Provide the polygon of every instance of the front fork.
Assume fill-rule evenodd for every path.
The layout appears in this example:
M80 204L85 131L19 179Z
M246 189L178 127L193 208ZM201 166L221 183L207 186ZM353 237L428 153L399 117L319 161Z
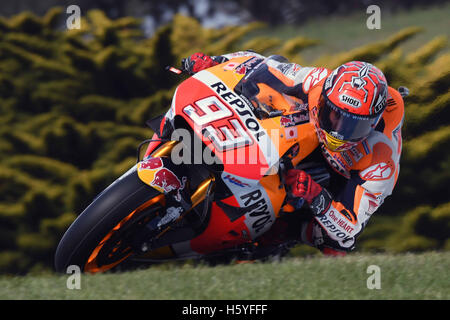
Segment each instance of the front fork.
M195 190L190 195L185 189L186 178L183 174L183 170L173 164L170 160L170 155L173 148L177 145L178 141L166 141L155 146L151 152L146 152L147 156L137 164L137 171L139 179L146 184L164 194L166 198L166 207L169 207L168 202L175 206L181 206L183 209L180 214L162 225L158 224L152 233L157 232L157 235L152 239L158 239L168 232L176 222L180 221L198 205L206 200L202 216L207 214L209 200L211 196L215 180L214 175L211 175L199 183ZM149 245L147 249L151 249Z
M137 167L138 175L141 181L150 186L155 187L152 184L151 176L140 173L141 171L142 163L151 158L163 158L161 157L169 158L171 153L173 149L180 141L172 141L162 142L153 141L148 147L144 157L144 161L139 161ZM215 180L214 176L211 174L208 178L203 181L191 195L191 200L194 207L203 201L206 197L208 188Z

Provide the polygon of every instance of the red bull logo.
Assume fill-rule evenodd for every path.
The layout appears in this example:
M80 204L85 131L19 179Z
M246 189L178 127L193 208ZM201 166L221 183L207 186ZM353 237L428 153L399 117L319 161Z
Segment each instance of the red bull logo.
M141 170L144 169L154 169L161 168L163 165L162 160L159 158L152 158L141 162L139 169Z
M296 126L297 125L308 122L309 120L309 115L305 112L299 112L285 116L281 116L280 121L280 125L284 127Z
M156 172L153 180L151 183L152 186L156 186L162 189L167 193L176 190L180 190L184 188L186 177L184 177L183 181L180 181L176 175L170 170L166 168L162 168Z
M294 126L295 124L295 122L288 116L283 116L280 118L280 122L281 126L285 127Z
M176 190L175 198L177 201L181 201L180 191L184 189L187 178L185 176L180 180L173 171L165 167L163 163L161 158L151 158L140 163L138 172L141 180L145 182L159 191L163 193L168 193Z

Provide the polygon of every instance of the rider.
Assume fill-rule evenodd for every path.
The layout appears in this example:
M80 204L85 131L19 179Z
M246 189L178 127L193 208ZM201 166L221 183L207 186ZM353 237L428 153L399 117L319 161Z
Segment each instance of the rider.
M269 66L269 70L279 81L278 90L301 99L304 103L308 103L310 120L314 125L320 144L315 152L328 163L332 173L329 185L325 187L315 181L311 175L303 170L294 168L287 172L285 180L293 196L303 199L311 209L313 216L300 225L300 241L317 248L327 255L343 255L354 248L356 238L362 231L372 215L392 192L397 181L402 144L401 130L404 116L404 106L402 96L396 89L388 86L384 75L378 68L366 62L354 61L346 63L333 70L320 67L302 67L297 64L288 62L280 56L272 56L268 58L251 51L241 51L220 56L208 56L202 53L196 53L182 60L182 68L191 74L227 61L232 58L245 56L264 59Z

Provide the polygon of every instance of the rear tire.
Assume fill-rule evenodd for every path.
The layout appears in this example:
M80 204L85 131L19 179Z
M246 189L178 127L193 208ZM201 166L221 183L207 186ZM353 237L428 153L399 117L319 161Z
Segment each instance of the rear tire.
M121 229L130 229L131 224L137 224L138 218L134 216L152 210L151 214L156 215L161 208L160 201L165 199L161 193L140 181L135 168L117 180L101 193L77 218L66 232L58 245L55 256L55 269L59 272L66 272L68 266L76 264L82 271L97 272L102 272L113 268L128 258L132 253L132 249L128 247L119 248L125 233L118 234Z

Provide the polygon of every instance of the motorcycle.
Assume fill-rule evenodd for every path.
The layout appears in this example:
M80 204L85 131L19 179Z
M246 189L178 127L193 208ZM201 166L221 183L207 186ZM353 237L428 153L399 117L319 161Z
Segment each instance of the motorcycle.
M70 226L60 241L55 256L55 269L64 273L69 265L77 265L85 272L96 273L116 268L129 262L148 263L185 259L203 259L211 261L261 259L286 254L297 242L299 214L294 212L302 204L293 205L284 184L283 174L287 169L300 166L311 169L323 181L327 180L326 171L304 160L320 145L314 128L310 122L307 102L282 93L278 90L283 84L269 72L270 60L253 57L236 57L226 62L199 72L183 81L176 89L169 109L165 114L147 122L154 132L142 159L139 146L137 163L98 195ZM280 225L289 226L297 231L277 233Z

